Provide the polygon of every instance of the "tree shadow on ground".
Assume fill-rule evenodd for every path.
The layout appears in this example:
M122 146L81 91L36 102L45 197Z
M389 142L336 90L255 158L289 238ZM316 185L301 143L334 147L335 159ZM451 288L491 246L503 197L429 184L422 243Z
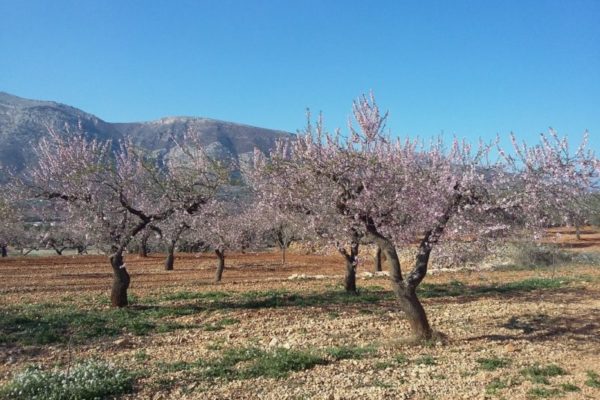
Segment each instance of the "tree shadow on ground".
M577 342L589 344L589 343L600 344L600 310L593 310L583 315L572 316L572 315L550 316L546 314L524 314L512 316L506 321L499 325L498 328L504 328L515 332L512 334L493 334L476 336L465 339L467 342L485 340L502 342L518 340L526 340L532 342L537 342L554 341L558 339L566 339Z
M586 288L570 285L569 279L557 278L530 278L525 280L500 284L495 283L484 285L466 285L456 281L445 284L423 284L418 293L422 299L428 299L427 304L459 304L472 302L487 298L500 298L504 300L537 301L541 300L552 303L577 302L582 300Z
M331 305L376 304L382 301L393 297L391 292L379 291L363 291L357 294L353 294L338 290L321 292L306 294L300 294L284 291L247 292L228 299L223 299L207 304L206 307L211 310L234 309L257 309L270 308L293 307L318 307Z
M248 309L266 309L288 307L325 307L333 305L373 305L392 302L395 298L393 292L379 287L367 287L360 290L358 294L351 294L339 289L308 293L295 293L291 291L278 289L272 290L244 292L207 291L182 291L165 294L160 300L195 300L195 306L209 310ZM505 299L539 300L541 296L545 296L544 301L564 302L566 298L573 302L581 298L582 288L571 285L569 280L561 278L530 278L524 280L500 284L492 283L485 285L467 285L457 281L440 284L424 284L420 286L418 293L420 298L426 300L428 304L443 303L463 303L477 301L483 298L494 297Z

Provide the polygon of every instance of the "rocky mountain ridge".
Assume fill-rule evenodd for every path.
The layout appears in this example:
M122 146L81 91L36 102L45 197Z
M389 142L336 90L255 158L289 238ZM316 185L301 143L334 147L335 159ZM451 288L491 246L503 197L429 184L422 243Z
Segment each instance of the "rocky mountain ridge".
M207 147L212 154L217 155L230 156L236 159L243 158L256 147L264 152L268 152L277 139L291 134L286 132L200 117L165 117L154 121L125 123L110 123L82 110L58 102L25 99L0 91L0 182L6 179L8 170L19 172L35 161L30 147L49 132L49 128L63 133L68 130L72 132L83 131L87 137L116 141L129 138L138 145L151 151L166 154L175 146L172 137L181 137L187 130L199 133L201 143Z

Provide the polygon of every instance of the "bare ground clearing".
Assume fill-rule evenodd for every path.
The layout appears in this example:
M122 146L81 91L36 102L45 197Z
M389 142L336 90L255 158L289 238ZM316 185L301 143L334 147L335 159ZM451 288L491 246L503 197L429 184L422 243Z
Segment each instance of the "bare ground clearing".
M4 322L0 326L0 384L33 362L49 368L87 357L108 360L137 372L136 391L123 397L137 399L472 399L496 398L517 399L559 396L565 399L600 399L600 389L591 385L589 371L600 372L600 267L589 265L565 265L552 269L441 273L427 276L421 297L434 327L446 337L420 346L408 343L409 327L398 310L385 277L359 278L360 296L345 296L339 283L344 266L341 257L291 254L285 267L280 266L278 253L231 254L222 284L211 283L216 261L211 255L180 255L172 272L162 271L162 256L154 255L145 259L130 255L126 261L133 280L130 291L135 303L129 310L109 310L108 296L111 274L105 256L18 258L0 260L0 310ZM258 372L248 373L256 360L250 358L231 365L224 371L214 369L225 353L242 349L257 349L267 354L294 350L317 355L322 359L314 367L282 373L280 377ZM560 366L566 374L536 380L527 373L534 366ZM325 275L322 279L287 279L292 274ZM592 244L586 251L599 251ZM364 265L359 272L372 268Z

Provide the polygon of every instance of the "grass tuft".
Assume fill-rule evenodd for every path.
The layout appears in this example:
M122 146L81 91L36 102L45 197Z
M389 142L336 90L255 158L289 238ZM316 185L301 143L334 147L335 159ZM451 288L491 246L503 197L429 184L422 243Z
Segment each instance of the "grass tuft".
M268 352L255 348L244 348L240 349L229 349L223 352L223 356L203 364L201 369L198 373L198 377L205 378L231 380L257 378L255 377L279 378L286 377L290 372L308 369L321 364L326 364L327 362L324 358L310 352L293 350L282 348L278 348Z
M395 358L395 360L398 364L403 365L405 365L409 363L409 360L407 356L403 354L398 354Z
M545 384L549 384L548 378L556 376L566 375L567 373L565 370L558 366L553 364L543 367L537 365L523 369L521 370L521 374L526 377L530 380L535 383Z
M211 323L203 325L203 329L206 331L216 331L223 330L225 326L233 325L238 323L241 322L237 319L233 318L224 318L214 323Z
M559 389L542 387L534 387L528 391L528 395L532 397L546 398L558 396L562 394L562 393Z
M437 365L437 362L433 356L429 355L423 355L415 360L415 363L419 365L427 365L431 366L433 365Z
M578 392L582 390L577 386L569 383L565 383L567 384L561 384L561 387L563 391L568 392Z
M504 368L510 364L510 360L496 357L490 358L480 358L476 360L479 363L479 367L484 370L490 371L494 371L500 368Z
M498 378L494 378L490 383L486 385L485 390L486 394L493 395L497 395L500 390L508 387L508 386L507 382Z
M373 347L362 347L340 346L326 349L326 353L332 357L336 360L355 359L361 359L368 355L374 354L375 350Z
M600 376L595 372L591 370L587 370L586 373L588 378L585 383L587 386L595 388L600 388Z

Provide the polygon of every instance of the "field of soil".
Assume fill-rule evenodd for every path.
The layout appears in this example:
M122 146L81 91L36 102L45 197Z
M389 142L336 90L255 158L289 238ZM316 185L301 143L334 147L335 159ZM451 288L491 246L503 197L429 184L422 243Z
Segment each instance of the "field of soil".
M360 275L373 269L368 259L359 268L359 295L346 295L341 284L343 258L336 256L290 254L284 267L277 252L229 255L222 283L212 283L216 259L210 254L178 256L174 271L163 271L161 254L143 258L131 254L125 263L131 275L130 298L132 305L124 311L109 308L110 268L104 256L8 257L0 262L0 386L29 365L36 364L45 368L64 367L85 359L105 360L135 373L134 391L121 397L129 399L527 399L531 398L600 399L600 268L594 263L577 262L537 268L508 267L496 270L433 273L425 279L420 294L437 337L428 343L412 343L408 326L393 297L387 277ZM568 233L560 235L560 243L600 258L597 235L589 231L579 243Z

